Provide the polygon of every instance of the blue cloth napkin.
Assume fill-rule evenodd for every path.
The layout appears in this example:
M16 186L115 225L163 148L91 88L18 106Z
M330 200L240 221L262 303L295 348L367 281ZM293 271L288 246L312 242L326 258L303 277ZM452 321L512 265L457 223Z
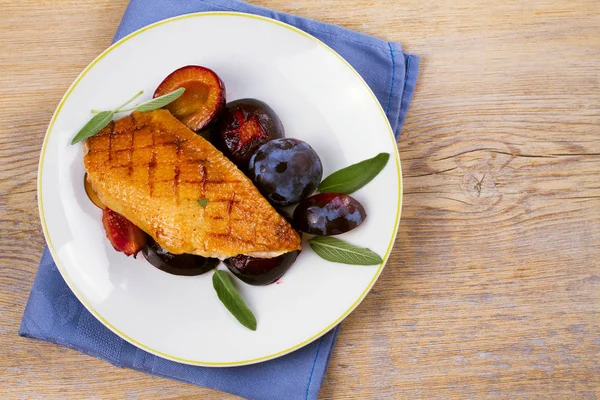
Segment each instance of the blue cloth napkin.
M115 365L230 393L249 399L266 400L317 399L340 326L312 343L292 353L274 360L248 366L225 368L196 367L173 362L150 354L124 341L105 327L83 307L64 282L47 248L43 254L24 314L19 332L21 336L34 338L54 343L106 360ZM378 98L386 113L397 138L400 133L415 86L419 64L418 57L403 53L399 43L385 41L336 26L276 12L235 0L131 0L115 36L117 40L138 29L162 19L188 13L204 11L236 11L261 15L279 20L295 26L315 36L330 46L346 59L363 77Z

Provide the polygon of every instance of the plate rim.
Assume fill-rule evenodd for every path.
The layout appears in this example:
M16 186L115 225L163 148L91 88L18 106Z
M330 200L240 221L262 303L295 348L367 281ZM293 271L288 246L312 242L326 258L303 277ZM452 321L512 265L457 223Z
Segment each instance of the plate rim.
M38 210L44 236L53 260L66 284L76 297L89 312L106 327L118 336L133 345L156 356L184 364L208 367L229 367L249 365L270 360L286 355L307 345L320 338L338 325L357 308L371 290L381 274L389 258L397 236L401 215L403 199L403 182L401 162L397 142L390 124L381 104L362 76L338 53L328 45L312 35L294 26L278 20L258 15L240 12L224 11L211 11L184 14L164 19L145 26L127 35L111 45L103 51L83 69L64 94L53 114L44 137L38 163L37 186ZM198 360L187 359L167 354L149 347L128 336L113 326L96 311L85 299L70 280L66 271L62 265L52 244L46 223L44 213L42 187L44 160L50 135L59 114L70 95L87 73L103 58L122 44L136 36L155 27L184 19L211 16L226 16L256 19L283 27L301 35L320 45L336 56L339 60L349 68L370 93L385 122L392 140L398 177L398 204L396 212L395 227L383 259L371 281L349 308L331 323L314 335L291 347L272 354L247 360L228 362L210 362Z

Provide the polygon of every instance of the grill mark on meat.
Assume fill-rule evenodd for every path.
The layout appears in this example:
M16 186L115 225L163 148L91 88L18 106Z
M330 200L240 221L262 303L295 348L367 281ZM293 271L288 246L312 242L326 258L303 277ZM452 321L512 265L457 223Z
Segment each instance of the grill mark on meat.
M202 175L201 188L201 193L203 198L205 197L206 191L207 171L207 170L204 164L201 163L200 166L201 171Z
M151 136L152 138L152 153L150 161L148 165L148 178L149 194L151 198L153 196L154 184L154 172L156 165L156 156L155 137L156 133L154 131Z
M207 235L211 237L216 238L229 239L230 237L231 236L227 233L216 233L208 232Z
M131 177L133 174L133 167L134 169L133 160L133 154L134 150L133 146L134 138L134 134L135 130L132 130L130 136L130 143L128 151L129 151L128 170L128 177ZM129 117L133 125L135 126L136 124L135 118L131 114Z
M231 233L212 233L210 232L206 234L212 238L223 239L231 239L232 237ZM237 242L241 243L250 247L256 247L257 243L248 241L240 238L236 237L236 242ZM259 251L261 250L257 250L255 251Z
M180 195L179 197L180 189L180 164L181 160L180 157L182 148L182 141L176 138L173 143L176 147L177 160L174 167L175 175L174 179L175 181L175 185L174 189L175 193L175 197L177 206L181 205L180 204Z
M230 219L233 204L235 204L235 192L233 192L231 198L228 202L227 214Z
M113 121L111 121L109 125L110 127L110 131L108 135L108 161L111 161L112 159L112 139L114 131L114 125L115 125Z
M138 131L145 127L147 125L142 123L138 124L132 112L130 115L134 124L134 131Z
M228 203L227 210L227 232L230 236L231 234L231 214L233 205L235 202L235 192L233 192L231 198Z
M239 181L235 181L217 180L205 180L207 181L200 180L200 181L191 179L193 180L181 180L180 183L193 184L205 185L206 184L220 184L235 183L239 183ZM205 167L204 169L202 165L200 168L201 170L201 174L205 173Z
M229 199L216 199L214 200L210 200L211 203L228 203L228 212L232 211L231 210L231 206L236 204L240 204L242 202Z

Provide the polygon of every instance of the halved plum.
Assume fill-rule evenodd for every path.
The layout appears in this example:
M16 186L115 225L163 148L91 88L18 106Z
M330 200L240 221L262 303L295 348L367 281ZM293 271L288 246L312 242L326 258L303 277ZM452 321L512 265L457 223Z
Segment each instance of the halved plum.
M165 107L177 118L193 131L199 131L207 127L217 119L224 107L226 95L225 85L215 72L202 66L188 65L174 71L163 80L154 93L154 98L170 93L179 88L185 88L184 93L176 100Z
M103 209L102 221L108 238L115 250L122 252L128 256L132 255L136 256L139 251L145 246L147 237L146 233L145 233L122 215L108 208Z
M250 159L260 146L271 140L284 137L284 129L280 119L272 108L261 100L249 98L232 101L227 104L218 125L215 141L215 145L233 162L243 171L247 171Z
M84 188L88 197L92 203L101 209L105 209L106 207L102 202L97 194L91 185L87 178L87 172L84 176Z
M323 236L342 234L355 228L361 224L365 219L367 215L363 206L355 199L347 195L332 193L320 193L307 198L300 202L294 211L293 218L293 227L299 231L311 234Z
M173 254L162 248L153 238L149 237L147 243L142 252L147 261L155 267L165 272L176 275L189 276L199 275L207 272L214 268L218 265L219 260L215 258L207 258L191 254Z
M224 260L225 264L232 273L241 280L250 285L267 285L273 283L283 276L289 269L301 251L297 250L292 252L286 253L274 258L257 258L244 255L240 255Z

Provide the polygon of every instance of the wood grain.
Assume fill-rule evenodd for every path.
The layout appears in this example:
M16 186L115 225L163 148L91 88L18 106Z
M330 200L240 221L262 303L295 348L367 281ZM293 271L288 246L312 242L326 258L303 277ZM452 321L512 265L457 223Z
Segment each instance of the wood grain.
M344 323L321 394L322 399L454 399L507 398L597 399L600 395L600 9L596 0L488 1L432 2L344 0L309 1L257 0L252 3L337 24L404 44L405 49L423 56L418 86L399 146L405 175L404 208L399 236L389 263L371 294ZM36 210L36 167L46 125L63 93L81 70L109 44L126 5L126 0L54 1L0 1L0 248L0 383L2 398L21 399L97 398L102 399L230 399L235 397L119 368L68 349L18 337L17 330L44 243Z

